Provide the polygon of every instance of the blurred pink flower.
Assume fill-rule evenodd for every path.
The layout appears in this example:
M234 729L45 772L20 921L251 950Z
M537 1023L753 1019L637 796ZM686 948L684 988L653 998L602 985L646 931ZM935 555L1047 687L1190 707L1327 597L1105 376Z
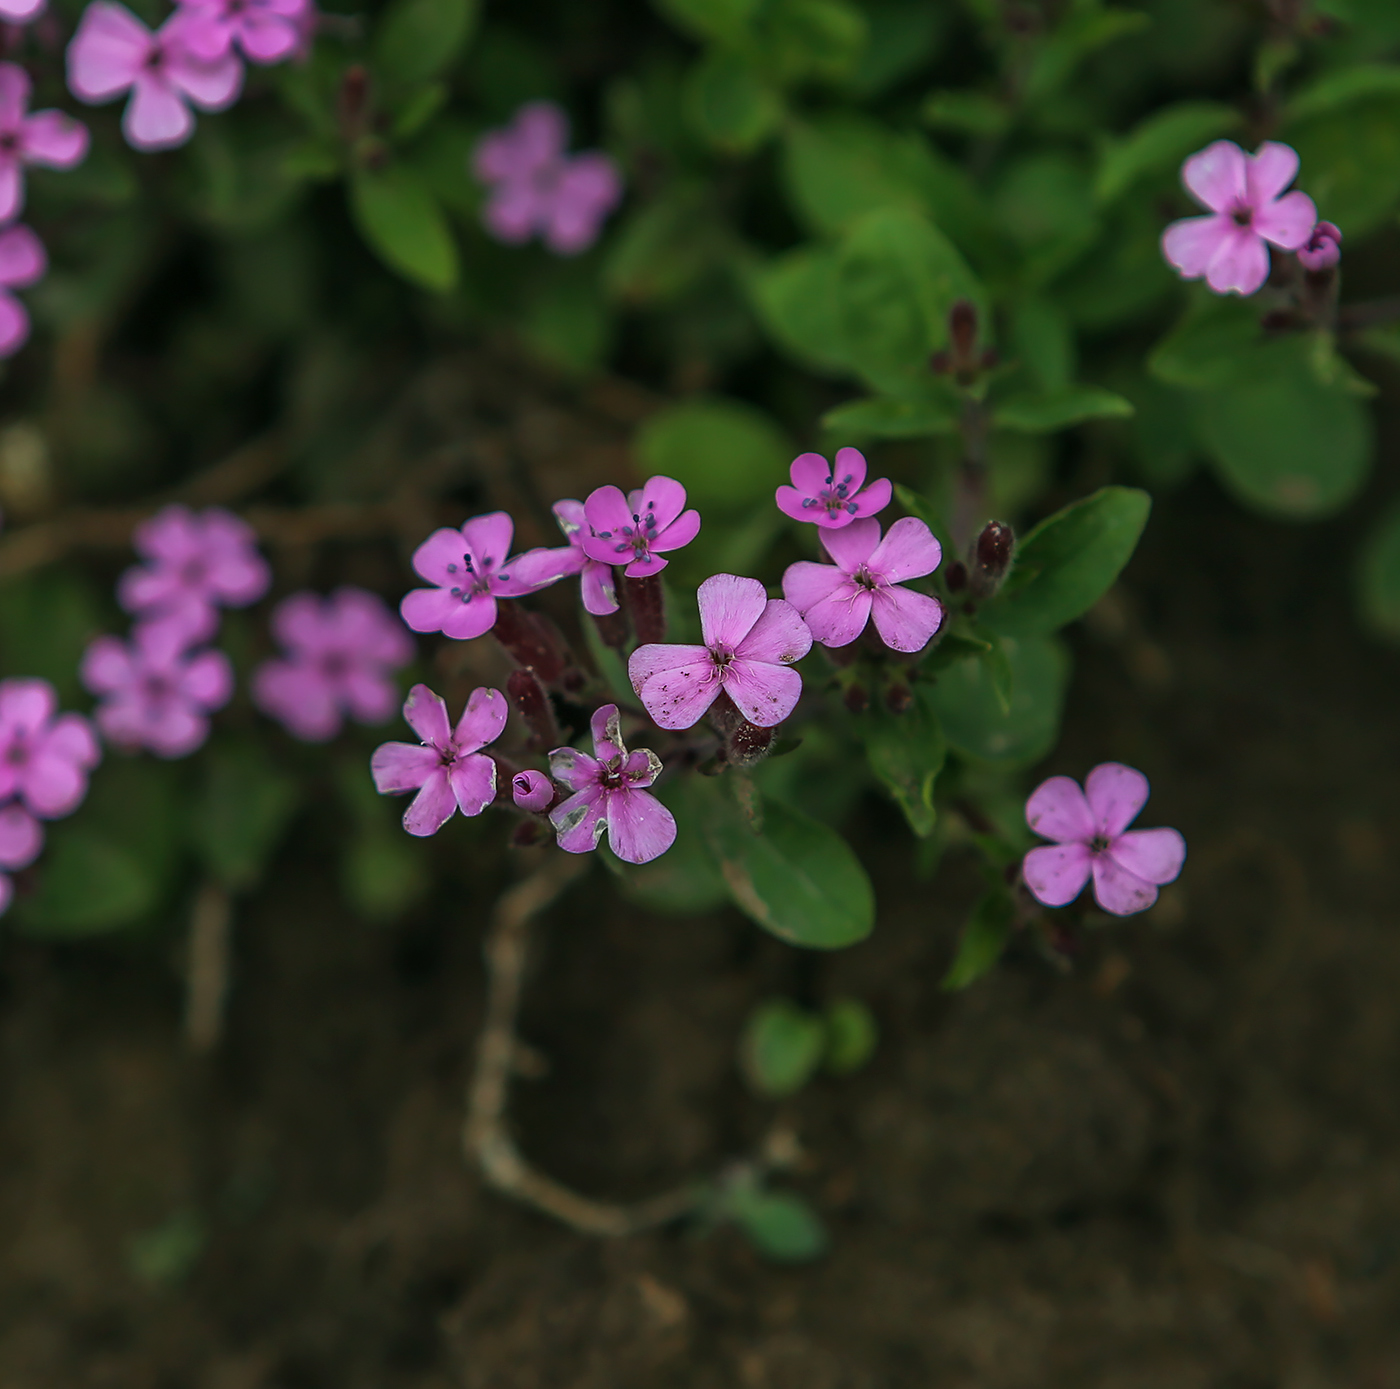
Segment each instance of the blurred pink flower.
M75 713L57 713L57 698L53 686L43 679L16 678L0 681L0 805L16 799L32 814L44 818L58 818L72 813L86 796L89 771L99 763L101 754L89 720Z
M626 565L625 575L631 579L658 573L669 563L659 552L676 550L690 543L700 531L701 519L697 509L685 510L686 492L680 483L663 475L649 479L643 487L625 494L612 484L595 489L583 504L587 528L579 538L584 553L595 562L613 565Z
M799 455L790 466L791 486L783 485L777 489L775 499L780 510L793 519L832 529L845 527L858 517L872 516L889 504L892 494L892 484L886 479L877 479L865 486L867 464L862 452L846 446L836 452L834 466L830 466L822 455L810 452Z
M312 743L329 740L339 732L345 715L365 724L384 723L393 713L400 694L391 674L412 660L415 646L400 620L374 593L344 586L325 598L308 592L294 594L278 605L271 618L271 630L288 654L264 663L252 674L251 691L255 704L299 738Z
M881 639L894 650L911 653L923 650L943 622L943 606L937 599L901 586L903 580L930 575L941 561L941 547L927 525L916 518L906 517L894 522L882 541L880 523L873 518L854 520L843 529L821 531L821 542L835 564L800 561L790 564L783 577L783 593L805 619L815 640L828 647L843 647L858 638L872 616Z
M696 591L704 644L649 644L638 647L629 658L629 679L648 713L661 728L677 730L694 726L724 689L746 719L758 727L774 727L791 713L801 694L801 675L789 667L809 652L813 636L790 602L769 599L762 584L755 579L720 573L704 581Z
M102 104L130 91L132 96L123 114L122 129L128 143L139 150L152 151L180 146L190 138L195 124L189 105L208 111L224 110L236 100L242 88L243 66L231 50L214 62L200 61L187 44L190 15L178 9L153 33L124 6L111 0L94 0L85 11L67 51L68 83L73 94L88 104Z
M1297 251L1298 260L1310 273L1329 269L1340 262L1340 244L1343 239L1341 231L1331 222L1320 221L1314 228L1307 243Z
M579 253L595 242L604 220L621 199L622 181L614 161L601 152L585 152L569 158L565 151L569 134L568 117L558 105L540 100L520 107L511 125L486 133L472 152L472 172L489 190L482 217L490 234L508 244L522 244L538 234L552 251L565 256Z
M169 623L136 623L129 643L112 636L99 636L89 644L78 670L85 686L101 700L94 717L106 740L129 751L142 748L169 760L189 755L205 742L209 732L209 714L227 703L234 689L233 671L227 657L218 650L190 651L177 627Z
M0 22L4 22L8 25L25 25L35 19L44 11L47 0L0 0Z
M403 708L405 719L423 741L421 745L392 742L380 746L371 757L371 770L376 787L382 793L418 792L402 820L406 831L419 837L433 834L458 810L467 817L479 815L495 798L497 775L496 761L479 750L499 738L509 713L504 695L498 690L480 687L472 692L455 729L450 727L445 702L424 684L414 685Z
M23 303L10 291L32 285L42 278L47 269L47 257L43 246L34 232L26 225L15 225L0 231L0 359L12 355L28 340L31 327L29 315Z
M199 61L210 63L224 59L236 45L250 61L264 65L273 64L294 56L302 45L307 11L312 8L308 0L176 0L189 22L184 37L186 49Z
M8 222L20 213L24 200L23 166L34 164L59 169L72 168L86 157L90 141L87 127L58 109L28 113L31 83L27 72L16 63L0 63L0 222Z
M1027 800L1026 817L1031 830L1057 842L1029 850L1023 861L1023 876L1032 894L1045 906L1060 907L1076 898L1092 876L1096 901L1105 910L1119 916L1146 910L1157 900L1159 886L1177 879L1185 860L1186 844L1178 830L1167 828L1127 830L1148 799L1149 785L1143 773L1119 763L1106 763L1091 769L1082 791L1073 778L1054 776L1040 785Z
M1284 192L1298 172L1299 156L1289 145L1266 141L1252 157L1229 140L1218 140L1185 161L1181 180L1193 198L1210 212L1209 216L1178 220L1167 227L1161 240L1164 256L1186 280L1204 277L1213 292L1252 295L1263 285L1269 273L1268 243L1290 252L1307 245L1317 219L1315 203L1302 191Z
M0 808L0 870L13 870L26 867L36 859L43 846L43 829L30 813L16 803ZM0 916L5 913L13 897L13 884L7 873L0 871Z

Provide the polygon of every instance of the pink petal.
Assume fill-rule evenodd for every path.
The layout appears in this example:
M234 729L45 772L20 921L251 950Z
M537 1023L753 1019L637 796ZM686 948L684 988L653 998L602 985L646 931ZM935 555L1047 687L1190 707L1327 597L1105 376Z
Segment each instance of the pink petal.
M674 842L677 832L675 820L668 809L650 792L643 790L620 788L607 795L607 820L609 843L612 850L623 861L638 864L650 862L668 850Z
M584 502L584 510L588 528L579 538L586 555L599 562L611 563L617 560L620 554L630 553L631 547L622 531L633 526L632 511L624 494L617 486L607 485L595 489Z
M62 758L85 771L97 766L101 759L101 752L89 719L74 713L64 713L56 719L43 739L42 746L45 754Z
M454 640L469 640L481 636L490 630L496 622L497 606L495 599L488 595L476 594L467 603L458 599L456 608L443 623L441 630L443 634Z
M467 548L462 530L440 527L414 550L411 563L415 572L430 583L449 587L460 584L463 576L463 558Z
M870 590L856 584L834 566L827 565L812 567L829 570L838 575L838 582L829 593L803 612L804 619L815 640L827 648L837 648L850 644L864 631L871 613L873 596Z
M343 721L340 707L330 684L317 668L284 660L263 663L254 671L251 682L251 695L256 706L266 714L284 725L292 735L305 742L323 742L334 738L340 731Z
M508 571L512 579L535 589L544 587L565 577L580 573L589 560L579 545L555 548L540 548L526 552L512 559Z
M633 652L629 660L629 679L650 716L662 728L681 729L690 727L697 722L718 695L721 684L708 648L688 645L644 645Z
M514 162L509 172L516 174L534 172L562 157L569 138L569 120L562 107L550 101L533 101L522 106L518 111L510 128Z
M370 766L376 789L382 793L404 792L421 788L432 774L441 767L441 759L435 749L398 742L390 742L378 747L372 755Z
M638 749L626 755L621 765L621 775L627 784L634 787L646 787L652 785L661 772L662 765L658 756L649 749Z
M1098 824L1086 798L1078 783L1068 776L1054 776L1038 786L1028 799L1025 812L1028 825L1034 832L1061 843L1080 842L1087 844L1098 831Z
M584 569L581 578L581 593L585 610L595 616L607 615L616 612L619 606L612 567L589 560Z
M459 548L458 559L460 563L462 550L469 554L478 575L497 572L504 567L509 554L513 536L513 521L507 513L499 511L468 519L461 528L462 544Z
M0 17L13 24L25 24L39 15L45 7L47 0L0 0Z
M459 809L465 817L480 815L495 798L497 782L497 770L495 760L481 753L458 757L448 770L448 778Z
M552 509L562 533L567 537L571 545L577 545L582 532L587 529L587 522L583 503L574 499L562 499L554 504Z
M88 690L97 695L109 694L129 685L137 678L128 649L124 642L114 636L99 636L92 641L86 649L79 665L79 677Z
M725 671L723 678L724 689L747 720L758 727L773 727L789 716L800 698L802 683L800 674L789 667L752 660L735 659Z
M1277 142L1264 142L1246 162L1246 200L1257 216L1291 184L1298 171L1299 158L1295 150L1288 145Z
M1238 227L1228 215L1211 215L1180 220L1170 224L1163 233L1161 244L1164 257L1184 278L1193 279L1202 277L1219 251L1231 241Z
M1169 883L1179 877L1186 855L1186 841L1178 831L1168 828L1127 831L1112 840L1107 851L1121 867L1146 882L1157 885Z
M385 723L391 717L398 702L399 691L396 683L385 675L380 668L352 667L345 672L340 683L338 693L339 700L351 717L361 724L378 725Z
M472 753L496 740L504 729L508 715L508 706L504 695L496 689L480 687L473 690L454 731L454 740L459 753Z
M665 530L685 511L686 489L676 480L663 476L656 476L649 479L643 487L632 510L645 521L648 511L655 517L654 534ZM696 527L698 531L698 512Z
M482 208L482 221L488 231L499 240L509 245L522 243L528 240L545 217L545 204L533 184L507 183L499 186L488 198Z
M696 591L704 643L710 648L727 647L734 650L744 640L766 609L768 602L766 590L758 580L729 574L717 574L702 582Z
M550 820L558 836L558 846L564 851L577 854L595 850L606 827L605 813L608 801L600 788L592 787L581 791L563 801L550 812Z
M0 810L0 868L17 869L25 867L36 859L43 846L43 830L37 821L19 805L12 804Z
M27 310L12 294L0 287L0 358L11 356L21 348L29 337L31 324Z
M745 660L787 665L798 661L811 650L812 635L797 608L785 599L768 600L758 620L734 650L736 657Z
M590 152L571 160L560 173L549 201L544 228L544 243L558 255L575 255L587 249L597 238L603 221L620 200L622 191L621 179L613 162L605 155Z
M57 709L57 697L53 686L46 680L28 677L18 677L0 681L0 733L8 727L31 733L51 721Z
M411 688L403 709L404 719L423 742L439 750L447 750L451 742L452 733L445 701L424 684L418 683Z
M186 22L181 26L181 43L189 55L201 62L212 63L224 58L233 44L234 27L220 11L221 7L186 4L182 7Z
M27 226L17 225L0 232L0 285L19 288L33 283L43 276L47 269L47 258L45 250L37 235Z
M847 526L829 530L823 529L821 533L821 543L834 562L848 574L853 574L869 560L880 544L881 527L877 519L855 519Z
M535 551L508 558L503 568L496 569L490 581L490 591L497 597L515 597L526 596L549 586L563 576L556 574L541 576L537 569L538 561L530 561L528 557L533 553L549 553ZM581 556L582 552L571 547L569 554Z
M884 643L894 650L906 653L922 651L940 627L944 614L943 606L937 599L900 586L879 588L873 595L872 615L876 629Z
M276 641L288 651L302 655L322 654L331 643L332 636L322 602L318 595L303 591L291 595L278 604L271 616L269 626Z
M7 221L18 215L23 205L24 191L23 177L19 166L13 155L0 156L0 217Z
M128 89L135 81L152 44L151 32L124 6L105 0L95 0L86 9L67 51L68 83L70 90L81 100L92 103L105 101Z
M701 517L697 510L691 509L683 513L657 536L651 543L651 548L655 551L670 551L678 549L694 540L701 528Z
M1247 197L1247 159L1242 149L1232 141L1218 140L1185 161L1182 170L1182 181L1186 188L1201 205L1214 212L1227 213L1244 204Z
M300 36L296 25L279 16L248 13L244 18L239 30L239 42L244 52L251 61L264 65L279 62L291 55L299 44Z
M208 711L222 707L232 696L234 680L231 664L224 652L211 650L199 654L191 659L180 682L181 693Z
M47 110L36 113L25 121L22 134L22 145L25 159L30 162L58 169L69 169L84 160L90 145L90 137L87 127L61 111Z
M867 561L867 565L872 574L892 584L931 574L941 561L941 547L925 522L913 517L904 517L894 522Z
M644 556L632 560L623 571L625 576L629 578L640 578L658 574L667 567L669 562L662 555L655 553L649 553Z
M843 511L833 516L823 512L817 524L835 528L846 526L856 516L873 516L882 510L890 503L892 496L892 484L888 478L874 479L854 500L857 512Z
M1208 286L1217 293L1235 292L1245 296L1253 295L1264 283L1269 273L1269 257L1264 241L1251 228L1237 227L1223 244L1212 261L1206 276Z
M1145 910L1154 904L1158 896L1158 888L1121 866L1107 853L1101 853L1093 857L1094 895L1100 907L1115 915L1124 916Z
M550 770L553 777L571 791L577 792L600 784L602 772L599 762L588 754L572 747L554 749L550 754Z
M780 484L775 493L775 502L779 510L792 519L801 522L816 522L818 518L826 514L823 509L804 505L811 494L805 493L794 487Z
M847 446L840 449L836 452L832 474L834 482L846 484L848 495L854 496L863 486L867 473L867 462L863 454L856 448Z
M403 819L404 828L408 833L420 837L435 834L457 809L457 802L445 767L439 765L432 770L405 812Z
M625 756L626 748L621 734L619 710L617 704L608 704L596 709L590 720L590 730L594 744L596 757L600 760L606 762L617 756Z
M77 808L86 794L87 780L86 770L68 757L45 750L36 753L24 773L20 790L24 800L32 812L44 818L58 818L68 815Z
M1259 235L1282 249L1297 250L1309 243L1317 218L1316 207L1311 198L1303 192L1296 190L1287 194L1276 202L1259 209L1254 216L1252 225Z
M1092 854L1086 845L1079 843L1065 843L1041 846L1031 849L1025 856L1022 866L1023 877L1033 896L1044 905L1054 907L1065 906L1077 897L1090 877Z
M171 504L137 525L132 532L132 547L143 557L175 564L200 556L204 549L203 528L197 525L191 511L183 505Z
M159 757L173 760L187 756L195 751L207 740L210 725L206 718L184 705L174 703L163 707L158 718L147 722L144 732L144 745Z
M141 75L135 80L132 96L123 114L122 129L128 143L138 150L153 151L177 147L188 140L194 129L194 120L184 100L162 80Z
M1149 795L1149 781L1140 771L1119 763L1106 763L1092 768L1085 781L1085 796L1095 821L1095 833L1110 838L1121 835L1140 812Z
M225 109L236 101L242 90L244 71L243 64L235 54L229 53L215 62L201 62L186 50L173 34L167 41L167 73L170 84L201 110L214 112ZM162 28L157 37L164 37L182 17L177 12Z
M512 798L517 807L530 813L543 813L553 801L554 790L549 778L537 770L527 769L516 774L512 779Z
M12 62L0 63L0 128L14 130L24 118L28 109L31 90L31 82L25 69Z
M796 457L790 466L790 475L793 489L802 497L815 498L828 487L832 469L824 456L814 452L804 452Z

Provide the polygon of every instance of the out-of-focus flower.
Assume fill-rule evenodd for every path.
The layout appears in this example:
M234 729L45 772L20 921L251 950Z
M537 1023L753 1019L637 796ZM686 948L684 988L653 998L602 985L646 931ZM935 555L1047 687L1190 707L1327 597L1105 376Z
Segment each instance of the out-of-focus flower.
M15 678L0 682L0 805L16 799L33 815L43 818L60 818L73 812L86 795L89 773L102 756L89 721L76 713L57 713L57 697L53 686L43 679Z
M875 479L866 487L867 464L862 452L846 446L836 452L834 467L820 454L808 452L798 456L790 466L791 485L781 485L776 492L776 504L782 512L795 520L814 523L825 529L843 528L859 517L873 516L889 504L892 494L892 484L886 479Z
M243 65L231 50L214 62L201 61L186 43L190 15L177 9L154 34L124 6L110 0L96 0L87 7L67 51L68 83L73 94L88 104L103 104L129 91L131 96L121 122L126 141L139 150L152 151L180 146L190 138L195 124L190 105L205 111L224 110L236 100L242 88Z
M1029 850L1023 861L1023 877L1032 894L1046 906L1062 907L1077 897L1091 877L1098 906L1118 916L1147 910L1157 899L1159 886L1177 879L1187 853L1183 835L1171 828L1128 830L1149 796L1149 783L1141 772L1119 763L1106 763L1091 769L1083 790L1071 777L1055 776L1042 783L1027 800L1026 819L1033 831L1057 842Z
M685 510L686 493L684 487L673 479L660 476L650 478L644 487L625 494L612 484L594 490L583 505L588 528L580 538L585 555L602 564L625 565L625 577L636 578L658 573L669 563L659 553L678 549L691 542L699 532L701 520L698 510Z
M619 708L613 703L599 708L590 720L596 757L566 746L550 753L551 774L574 793L549 813L557 834L559 847L572 854L594 851L605 831L614 854L625 861L639 864L651 861L671 847L678 829L670 811L647 790L662 770L661 760L649 748L628 752L621 738Z
M801 675L790 667L810 651L813 636L790 602L769 599L762 584L751 578L719 573L702 582L697 591L704 645L650 644L636 648L629 660L629 679L650 716L662 728L676 730L694 726L724 689L748 722L760 727L774 727L791 713L801 695Z
M490 190L481 216L489 233L507 244L523 244L538 234L555 253L568 256L585 250L596 240L604 220L621 199L622 183L617 167L607 155L595 151L569 156L565 152L569 134L568 118L562 109L552 102L538 101L521 106L510 126L487 133L477 144L472 154L472 172Z
M479 815L494 799L497 781L496 761L479 750L494 741L505 728L509 708L502 692L484 687L473 691L455 729L450 726L445 702L425 685L414 685L403 708L405 719L423 741L421 745L392 742L380 746L371 757L371 769L376 787L381 793L418 792L402 818L406 832L420 837L434 834L456 810L469 817Z
M386 722L398 701L398 689L391 675L413 658L413 642L397 617L374 593L344 586L325 598L310 592L294 594L278 605L271 618L271 629L287 655L264 663L252 674L251 691L255 704L303 741L322 742L335 737L346 715L365 725Z
M815 639L827 647L844 647L859 636L872 616L881 639L892 649L908 653L921 651L940 627L944 612L939 600L901 586L902 581L931 574L941 561L941 547L925 523L910 516L896 521L882 540L880 523L873 518L856 520L843 529L822 531L820 540L835 564L798 561L789 566L783 577L783 592L807 623Z
M1301 191L1284 192L1297 173L1300 158L1290 146L1266 141L1252 157L1229 140L1218 140L1185 161L1181 178L1191 196L1212 215L1179 220L1167 227L1162 238L1163 254L1185 279L1204 278L1213 292L1252 295L1263 285L1270 271L1267 243L1292 252L1307 244L1318 218L1313 200Z
M86 157L90 141L88 130L83 124L59 110L28 111L31 83L27 72L16 63L0 63L0 222L8 222L20 213L24 200L23 166L38 165L58 169L72 168Z
M8 25L22 26L34 20L45 10L47 0L0 0L0 21Z
M1307 243L1297 251L1298 260L1307 271L1316 272L1326 270L1338 264L1340 259L1340 244L1343 238L1341 231L1332 222L1320 221L1314 228Z
M263 65L278 63L293 56L302 45L309 0L176 0L188 20L183 39L189 52L201 62L212 63L225 58L235 46L252 62Z
M0 870L11 870L26 867L36 859L43 846L43 829L32 815L17 803L0 808ZM4 914L13 897L13 885L7 873L0 871L0 915Z
M15 225L0 231L0 358L11 356L28 340L31 324L27 310L12 290L32 285L42 278L47 268L47 258L43 245L29 226Z

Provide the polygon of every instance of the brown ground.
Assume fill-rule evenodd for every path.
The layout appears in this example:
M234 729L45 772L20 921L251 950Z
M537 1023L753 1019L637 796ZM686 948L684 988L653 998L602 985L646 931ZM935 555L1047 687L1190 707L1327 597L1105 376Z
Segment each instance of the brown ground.
M876 851L882 917L871 941L818 963L817 989L868 998L884 1030L878 1058L862 1076L818 1083L790 1106L809 1158L795 1180L833 1227L832 1254L796 1271L765 1265L730 1231L702 1240L671 1232L609 1245L578 1237L483 1190L458 1156L460 1101L481 998L480 903L389 930L343 919L317 865L294 862L240 924L239 973L225 1052L211 1067L182 1056L175 971L162 946L47 947L0 935L0 1385L5 1389L896 1389L1400 1389L1400 892L1399 657L1364 644L1347 615L1344 527L1292 529L1248 519L1201 483L1161 505L1119 602L1086 631L1059 770L1116 757L1150 769L1157 787L1146 821L1180 825L1193 848L1184 878L1153 914L1096 936L1068 978L1028 958L951 1000L935 988L976 881L956 863L928 890L905 876L903 843ZM523 1031L553 1062L549 1077L519 1087L523 1144L554 1173L598 1194L639 1195L743 1152L772 1114L739 1085L732 1040L755 999L792 986L792 955L733 914L687 920L649 919L612 899L595 876L549 918Z

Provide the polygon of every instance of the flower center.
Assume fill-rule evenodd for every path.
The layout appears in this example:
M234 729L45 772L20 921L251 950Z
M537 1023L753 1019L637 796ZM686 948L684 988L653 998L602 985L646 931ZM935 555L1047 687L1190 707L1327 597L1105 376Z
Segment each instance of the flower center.
M1106 851L1109 845L1109 839L1105 836L1100 834L1094 836L1090 841L1088 846L1091 853L1097 854Z
M30 757L30 751L25 741L17 739L5 753L5 761L9 766L18 767L26 765Z
M880 579L871 573L865 564L862 564L852 577L853 581L860 586L872 592L878 589L881 585Z
M162 48L154 45L147 54L142 64L145 69L152 72L159 71L165 64L166 56Z
M450 574L464 573L464 577L460 585L451 587L449 591L455 597L460 597L463 603L470 603L475 596L490 594L494 582L498 580L506 581L510 576L503 571L493 578L489 572L495 563L493 557L485 554L475 561L470 553L464 553L461 566L449 564L446 571Z
M630 551L636 560L650 558L650 546L658 534L658 525L654 512L655 501L648 503L643 515L632 514L633 525L620 527L616 532L611 531L597 532L599 539L610 540L618 536L618 542L614 547L615 553L622 555Z
M349 673L350 663L346 654L341 652L332 652L323 656L319 663L321 671L324 677L330 680L338 680L343 678Z
M147 701L151 703L157 703L167 701L173 692L173 687L167 676L156 674L147 674L142 681L142 691Z
M0 152L13 153L18 149L20 139L16 131L6 131L0 134Z
M192 587L203 583L207 573L205 562L201 559L196 558L188 561L181 567L180 574L181 581L185 584Z
M1236 225L1243 227L1251 226L1253 213L1252 209L1247 206L1240 205L1235 208L1231 215Z
M845 511L853 515L858 511L858 504L849 498L854 480L854 474L846 474L839 483L835 481L834 474L829 474L825 486L816 497L803 498L803 508L813 507L825 510L828 515L835 516L838 512Z

